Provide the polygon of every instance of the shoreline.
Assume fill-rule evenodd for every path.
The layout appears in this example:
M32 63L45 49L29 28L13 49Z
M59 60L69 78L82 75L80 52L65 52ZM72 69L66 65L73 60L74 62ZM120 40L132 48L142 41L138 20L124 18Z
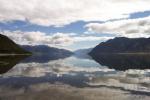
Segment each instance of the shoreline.
M0 54L0 56L28 56L33 54Z
M150 51L149 53L139 52L137 53L99 53L96 55L150 55Z

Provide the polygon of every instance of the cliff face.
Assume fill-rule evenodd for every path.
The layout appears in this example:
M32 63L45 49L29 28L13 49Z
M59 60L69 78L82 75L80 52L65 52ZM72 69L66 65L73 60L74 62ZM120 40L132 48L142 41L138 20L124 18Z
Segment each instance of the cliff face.
M110 53L150 53L150 38L131 38L133 39L122 37L118 37L101 43L93 49L89 54L91 55L95 55L107 53L107 54Z
M24 54L31 53L23 49L18 45L10 39L9 38L5 36L0 34L0 54Z

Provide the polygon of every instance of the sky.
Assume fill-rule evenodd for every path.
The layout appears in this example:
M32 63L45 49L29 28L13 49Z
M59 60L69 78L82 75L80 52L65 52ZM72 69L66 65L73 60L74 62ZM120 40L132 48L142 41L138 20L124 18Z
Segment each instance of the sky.
M0 0L0 33L7 36L17 43L21 45L46 45L59 48L63 48L71 50L74 50L94 47L101 42L118 37L128 37L130 38L149 37L150 33L150 0Z

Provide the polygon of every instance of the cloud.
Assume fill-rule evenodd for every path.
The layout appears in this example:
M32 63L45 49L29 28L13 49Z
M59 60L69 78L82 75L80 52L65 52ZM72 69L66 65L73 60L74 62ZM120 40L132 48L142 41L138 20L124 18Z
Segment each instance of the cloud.
M96 72L105 72L103 73L115 72L115 70L113 69L109 69L106 67L102 68L102 69L98 67L83 67L69 63L67 63L71 60L76 61L79 59L75 58L68 59L70 58L66 59L61 59L50 61L46 63L30 62L25 63L21 63L15 66L15 68L11 70L2 77L18 76L33 77L43 77L47 75L47 74L52 75L59 75L61 76L66 74L67 75L77 75L81 72L84 72L86 74L96 74ZM83 60L83 62L87 62L89 61ZM22 66L21 68L19 67Z
M14 31L10 31L6 30L2 32L0 32L0 34L2 34L8 36L8 37L18 44L23 45L46 45L56 47L62 47L66 48L66 47L75 43L86 41L103 41L114 38L112 37L105 37L89 36L79 36L75 33L51 33L47 34L42 32L36 31L37 32L32 31L34 32L30 32Z
M140 12L150 10L150 0L0 0L0 21L3 22L17 20L28 21L31 23L40 25L49 26L53 25L54 26L60 26L72 23L72 22L81 21L104 21L114 19L126 18L130 16L131 13Z
M73 43L73 41L70 37L69 34L57 33L50 35L45 34L47 33L37 32L39 31L35 32L27 32L15 31L13 32L9 31L5 31L0 33L7 36L17 43L23 45L42 45L57 46L65 46L69 45Z
M114 38L115 37L106 37L105 35L105 37L91 36L82 36L78 37L74 37L74 39L76 42L87 41L101 41L99 42L103 41L107 41L106 40Z
M21 63L17 65L11 70L7 73L2 76L4 77L11 78L13 75L13 77L18 76L31 78L29 77L36 77L36 79L45 77L48 75L53 77L53 75L56 75L60 78L61 78L65 75L67 75L71 77L72 78L80 76L80 77L84 77L86 79L90 79L88 80L81 80L83 81L90 86L101 86L99 85L111 86L121 88L128 90L141 91L150 92L149 88L149 84L150 80L149 77L147 77L149 74L150 70L133 70L133 69L125 71L126 72L120 71L115 71L114 69L110 69L104 66L100 67L83 67L71 64L70 65L70 60L72 61L76 61L76 57L75 59L73 58L74 59L67 58L69 59L62 59L51 61L47 63L42 63L44 64L32 62L33 63ZM147 84L148 85L143 88L142 83L143 83ZM59 80L59 82L63 82L60 80ZM142 77L142 79L140 78L138 77ZM142 90L138 90L141 89L142 87ZM84 59L83 61L85 61ZM55 81L54 79L53 81ZM21 66L23 67L20 67ZM99 73L101 74L98 74Z
M150 28L149 30L150 24L150 15L149 17L134 19L128 19L116 21L114 21L103 23L90 23L84 26L89 29L87 30L89 31L99 33L103 33L116 34L118 36L135 37L149 37L150 35Z

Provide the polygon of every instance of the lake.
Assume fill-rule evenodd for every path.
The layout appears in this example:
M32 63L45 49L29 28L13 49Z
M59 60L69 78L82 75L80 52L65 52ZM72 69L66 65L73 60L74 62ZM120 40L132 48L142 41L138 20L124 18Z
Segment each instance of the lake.
M21 56L1 56L0 59L0 100L35 100L33 99L40 100L149 100L150 96L150 56L148 55L102 55L97 58L96 57L90 58L92 57L82 57L72 56L67 58L61 59L52 59L45 56L34 56L29 57Z

